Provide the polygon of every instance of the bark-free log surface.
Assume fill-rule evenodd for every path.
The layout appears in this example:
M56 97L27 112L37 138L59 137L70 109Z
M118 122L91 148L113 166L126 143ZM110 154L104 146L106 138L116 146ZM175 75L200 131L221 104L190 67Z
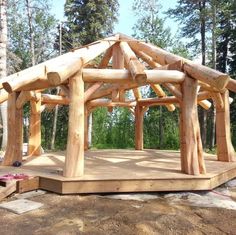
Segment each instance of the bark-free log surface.
M151 87L158 97L163 98L161 97L165 97L167 96L165 92L163 90L160 85L156 84L150 84ZM169 111L173 112L175 110L175 106L172 104L167 104L166 107Z
M198 80L200 80L220 90L224 89L228 82L230 78L228 75L212 69L205 66L196 64L191 61L186 59L179 56L177 56L151 44L133 40L135 41L130 41L129 44L134 50L139 50L144 52L147 54L160 64L164 65L172 63L179 61L183 61L184 65L184 71L185 71L194 78ZM122 36L123 39L127 36Z
M68 134L65 164L63 175L66 177L75 177L82 176L84 172L84 83L82 79L82 71L80 71L70 78L70 90L71 96L69 108L69 121Z
M235 155L234 148L231 141L230 124L229 100L229 92L227 91L222 94L221 94L224 105L223 109L220 106L216 106L216 132L217 152L217 156L219 161L223 161L230 162L235 160Z
M120 107L133 107L138 103L135 101L126 101L128 102L120 101L114 102L110 100L104 99L96 99L98 100L94 100L87 102L87 106L90 107L117 107L115 106Z
M53 104L55 104L68 105L70 101L71 100L67 97L56 95L46 94L42 94L42 103Z
M204 164L202 157L202 153L201 146L197 146L200 144L199 139L199 126L197 106L197 80L186 77L186 78L182 86L183 102L182 100L180 111L180 128L181 162L181 168L183 172L189 174L193 175L197 175L201 174L203 169L205 169Z
M13 94L9 94L8 105L8 129L7 146L2 165L11 165L16 161L22 162L22 156L23 136L23 113L22 109L17 109L16 106L16 101L19 94L20 93L11 93Z
M139 105L136 105L135 110L135 149L138 150L143 150L143 107Z
M129 70L119 69L83 69L83 78L84 82L100 82L115 83L119 83L136 82L134 81L133 81L131 72ZM159 84L172 82L170 83L180 83L184 82L185 74L176 70L144 70L146 78L146 82L149 83Z
M117 37L110 37L91 44L80 49L73 51L75 52L71 52L70 56L71 57L66 60L63 58L56 64L54 66L47 69L47 77L49 81L52 85L58 85L62 83L78 71L87 63L91 60L95 58L105 51L114 44Z
M144 71L145 68L143 64L141 64L133 51L132 51L127 42L120 42L120 46L122 51L124 55L125 60L133 78L137 83L142 84L146 82L146 75Z
M41 155L41 98L37 101L30 101L30 105L31 109L30 114L29 136L28 155L31 156L37 156Z

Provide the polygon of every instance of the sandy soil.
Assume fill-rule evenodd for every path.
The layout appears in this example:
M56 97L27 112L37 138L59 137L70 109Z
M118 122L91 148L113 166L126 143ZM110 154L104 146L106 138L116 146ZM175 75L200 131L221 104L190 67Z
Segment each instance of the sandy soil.
M15 235L36 235L40 234L53 235L88 234L95 235L97 234L106 235L112 234L131 235L173 234L181 234L179 235L189 234L193 235L198 234L236 234L236 211L224 209L191 207L178 204L172 205L164 199L149 200L145 202L116 200L93 195L83 196L64 196L49 193L29 199L44 203L44 207L40 209L20 215L0 209L0 224L0 234Z

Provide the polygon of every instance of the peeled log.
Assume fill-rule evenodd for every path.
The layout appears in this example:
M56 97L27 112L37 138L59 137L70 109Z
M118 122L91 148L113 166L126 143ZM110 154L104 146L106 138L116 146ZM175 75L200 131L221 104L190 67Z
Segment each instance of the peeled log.
M191 63L193 64L184 64L184 69L190 76L194 78L210 85L220 90L224 89L228 82L230 78L229 75L225 74L207 67L201 65L195 64Z
M70 85L71 99L69 109L69 122L67 144L65 163L63 174L64 177L78 177L84 175L84 83L82 79L82 75L81 71L77 72L70 80Z
M232 79L230 79L226 87L228 89L236 93L236 80Z
M8 92L4 91L6 90L1 90L0 97L0 104L7 100L8 98Z
M181 60L184 64L184 71L188 72L189 75L198 80L200 80L220 90L224 89L228 82L230 77L229 76L218 71L212 69L205 66L196 64L191 61L181 57L168 52L160 48L155 46L148 43L138 41L134 39L134 40L129 42L129 45L135 50L140 50L144 52L150 56L161 65L164 65L176 62ZM127 39L127 37L123 35L121 38Z
M181 168L184 173L192 175L198 175L205 172L205 168L204 163L201 143L200 138L198 115L197 106L197 86L198 84L196 80L188 77L187 76L182 86L183 101L181 102L180 115L180 132L181 140L180 138L181 150Z
M73 52L71 52L71 57L65 60L63 57L60 61L54 65L50 67L47 67L47 77L49 81L52 85L58 85L62 83L78 71L87 63L91 60L95 58L114 44L116 43L117 37L110 37L92 44L84 47Z
M150 84L150 85L153 90L157 95L158 97L163 98L161 97L165 97L167 96L160 86L161 85L155 84ZM171 110L171 112L175 110L175 106L172 104L167 104L166 107L170 112Z
M93 100L88 102L87 105L89 108L94 107L118 107L116 106L121 107L132 107L136 106L137 102L136 101L118 102L112 102L111 100L103 99L96 99L98 100Z
M131 82L138 84L138 82L132 80L132 76L129 70L121 69L83 69L83 78L84 82L96 82L117 83L124 83L126 84L128 82L133 83ZM153 83L157 84L168 83L181 83L184 81L185 75L184 73L174 70L144 70L144 71L146 75L146 83Z
M42 103L52 104L56 104L67 105L70 103L70 99L67 97L65 97L57 95L46 94L42 94L41 100L42 98Z
M120 46L122 51L124 55L124 57L129 69L134 80L138 82L136 83L142 84L146 82L147 76L146 78L146 74L144 71L145 68L143 64L140 63L140 62L133 51L132 51L127 42L120 42Z
M218 161L222 161L229 162L235 161L235 153L234 148L231 141L230 122L229 98L229 93L230 92L226 91L221 95L224 105L223 109L220 107L216 106L216 135L217 149L217 153Z
M176 103L180 103L179 102L177 98L173 96L168 96L170 97L156 98L152 98L142 99L138 101L138 105L143 106L148 106L163 105Z

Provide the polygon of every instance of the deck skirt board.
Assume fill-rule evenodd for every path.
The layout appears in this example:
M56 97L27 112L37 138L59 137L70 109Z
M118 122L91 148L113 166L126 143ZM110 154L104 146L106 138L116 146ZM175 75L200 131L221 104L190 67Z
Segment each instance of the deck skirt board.
M123 192L135 192L174 191L210 190L228 181L236 176L236 162L218 162L216 156L205 154L207 174L198 176L183 174L180 170L180 153L176 151L146 150L141 151L129 150L94 150L85 152L85 173L82 177L70 178L66 178L62 176L63 166L65 158L65 152L50 153L46 153L39 157L30 157L24 162L23 166L18 168L10 167L0 167L0 175L11 173L22 173L39 177L39 188L61 194L92 193Z

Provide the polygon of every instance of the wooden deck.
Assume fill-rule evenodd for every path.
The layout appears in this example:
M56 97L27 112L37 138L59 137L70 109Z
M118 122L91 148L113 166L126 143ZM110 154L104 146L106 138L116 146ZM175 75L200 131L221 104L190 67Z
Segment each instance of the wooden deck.
M231 179L236 177L236 162L230 163L217 161L216 156L205 154L207 174L198 176L187 175L180 172L180 153L176 151L145 150L141 151L133 150L96 150L96 151L86 151L85 169L85 173L83 177L73 178L64 178L62 175L62 168L65 158L65 152L50 153L46 153L39 157L33 157L26 159L22 167L18 168L8 167L0 167L0 175L8 173L24 173L33 176L39 176L39 188L50 191L63 194L83 193L122 192L162 191L210 190Z

